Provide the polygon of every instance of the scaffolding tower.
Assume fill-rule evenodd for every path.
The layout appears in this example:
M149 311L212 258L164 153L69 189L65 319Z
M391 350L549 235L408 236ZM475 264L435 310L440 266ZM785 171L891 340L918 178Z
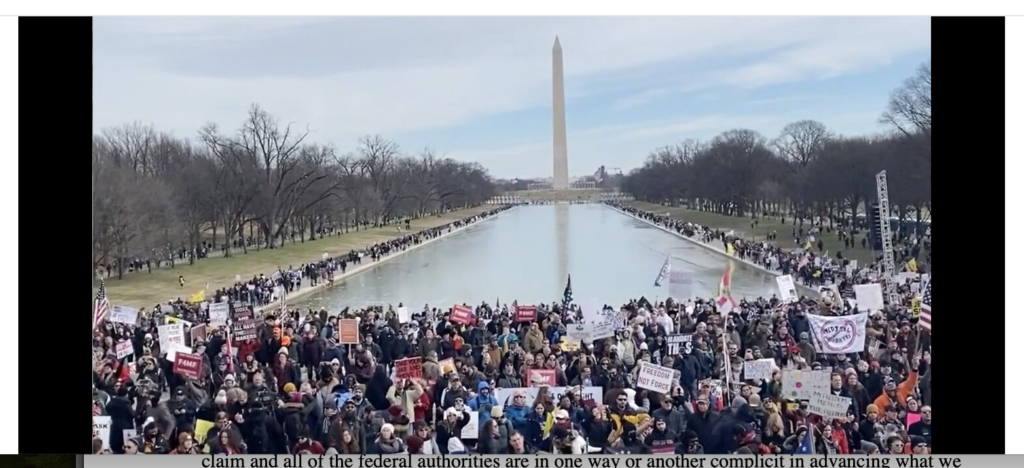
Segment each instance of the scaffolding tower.
M878 213L879 231L883 250L882 275L886 296L890 305L899 305L899 297L895 276L896 276L890 217L886 170L876 174L876 179L878 202Z

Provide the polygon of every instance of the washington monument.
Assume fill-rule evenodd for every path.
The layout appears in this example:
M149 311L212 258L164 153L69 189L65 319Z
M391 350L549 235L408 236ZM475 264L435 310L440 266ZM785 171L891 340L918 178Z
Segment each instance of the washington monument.
M562 51L557 35L552 52L553 82L553 176L552 189L569 189L569 184L567 161L567 145L565 115Z

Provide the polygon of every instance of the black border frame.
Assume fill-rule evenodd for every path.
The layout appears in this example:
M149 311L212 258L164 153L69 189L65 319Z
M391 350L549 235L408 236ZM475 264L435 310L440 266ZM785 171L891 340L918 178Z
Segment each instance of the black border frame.
M940 237L934 242L941 285L937 293L942 312L938 319L939 332L932 341L941 349L933 375L933 403L941 410L934 423L939 427L932 438L935 452L943 454L1005 454L1005 346L1003 314L1006 306L1003 287L1005 264L1005 49L1005 17L934 17L932 23L933 108L933 188L933 204L947 207L933 223L944 227L934 230ZM971 236L967 248L951 249L948 244L957 236ZM950 216L949 207L958 205L966 216ZM982 384L971 384L966 376L983 376ZM957 307L961 316L961 332L955 332ZM981 343L964 346L964 337Z
M85 253L91 252L91 164L85 164L92 151L92 17L36 18L20 17L19 22L19 267L19 293L18 410L19 453L91 453L91 439L87 431L92 422L86 369L91 369L91 358L87 352L67 354L67 350L91 347L91 334L86 332L91 325L92 287L85 274ZM72 429L65 437L54 437L54 423L60 424L55 430ZM52 303L53 299L79 304L75 307ZM47 191L58 191L60 198L46 196ZM55 210L46 206L52 203L60 207Z
M84 262L85 237L91 238L91 166L85 165L92 138L92 18L19 18L20 140L19 246L21 250L19 294L24 305L44 303L44 310L19 307L19 453L90 453L90 437L78 435L90 422L84 369L92 367L88 352L67 361L66 349L90 346L84 327L91 326L92 282L85 283L85 268L68 259L78 257ZM957 220L968 229L957 229L948 216L938 217L940 239L972 234L978 240L972 248L952 250L937 241L941 277L948 287L939 289L940 309L952 309L940 316L935 342L943 343L934 379L945 384L932 386L939 413L934 446L939 453L974 454L1005 454L1001 428L1005 428L1005 342L1002 328L990 322L1006 305L998 280L1004 267L1005 232L992 221L1005 219L1004 171L999 171L1005 154L1005 19L1001 18L932 18L932 46L937 108L933 148L945 157L934 158L934 179L950 182L932 193L937 205L970 204L971 218ZM985 342L985 349L966 348L954 331L957 301L963 315L978 312L983 329L961 331ZM82 294L77 308L65 308L32 299L52 297L53 287L65 289ZM41 203L45 190L62 190L59 220ZM68 439L51 437L55 420L75 428ZM957 371L970 365L971 375L985 375L986 381L976 388ZM39 323L40 314L53 314L54 322ZM990 430L973 433L963 431L979 424ZM45 384L59 378L55 393ZM72 245L84 248L79 255ZM52 250L41 246L62 246Z

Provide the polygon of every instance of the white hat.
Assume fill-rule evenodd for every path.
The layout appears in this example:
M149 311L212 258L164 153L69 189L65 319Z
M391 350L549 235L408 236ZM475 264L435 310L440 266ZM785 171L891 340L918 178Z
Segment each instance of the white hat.
M569 417L567 410L563 409L561 409L556 413L555 418L558 419L568 419Z

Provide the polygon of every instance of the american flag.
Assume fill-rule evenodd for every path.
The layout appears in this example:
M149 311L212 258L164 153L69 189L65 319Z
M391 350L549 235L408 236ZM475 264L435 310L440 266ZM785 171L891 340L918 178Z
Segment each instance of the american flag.
M654 287L660 287L662 283L668 278L671 270L670 265L670 257L667 256L662 266L654 283Z
M563 311L567 311L569 306L573 300L573 296L571 284L571 273L568 277L566 286L563 295L562 305Z
M109 312L110 307L105 288L105 284L102 279L94 304L94 317L93 321L94 325L93 329L98 328Z
M924 292L921 303L921 312L919 320L919 325L924 328L930 331L931 329L931 309L930 305L932 300L931 295L932 294L931 281L929 281Z

